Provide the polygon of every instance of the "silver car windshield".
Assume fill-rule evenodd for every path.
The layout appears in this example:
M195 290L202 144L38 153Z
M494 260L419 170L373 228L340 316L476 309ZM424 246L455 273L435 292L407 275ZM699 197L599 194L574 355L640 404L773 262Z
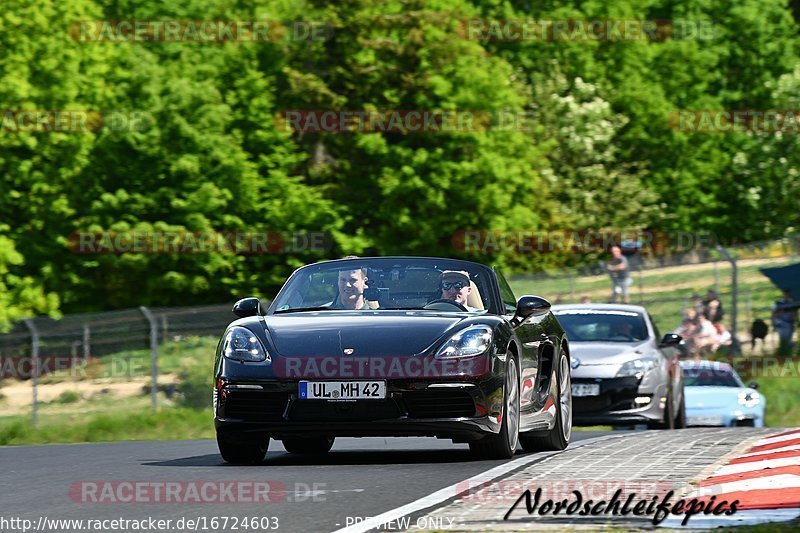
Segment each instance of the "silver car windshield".
M633 312L605 310L587 310L560 310L555 313L560 323L566 332L571 342L621 342L625 343L645 341L649 338L645 321L640 314Z

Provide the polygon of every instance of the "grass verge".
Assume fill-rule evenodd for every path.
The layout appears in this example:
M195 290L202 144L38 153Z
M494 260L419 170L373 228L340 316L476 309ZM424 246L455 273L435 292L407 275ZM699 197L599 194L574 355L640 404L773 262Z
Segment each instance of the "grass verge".
M198 409L182 407L167 407L155 411L144 409L132 411L97 413L85 415L78 413L69 416L43 417L37 426L33 426L28 416L6 417L0 420L0 445L21 445L138 440L160 440L205 439L214 438L213 415L210 409Z

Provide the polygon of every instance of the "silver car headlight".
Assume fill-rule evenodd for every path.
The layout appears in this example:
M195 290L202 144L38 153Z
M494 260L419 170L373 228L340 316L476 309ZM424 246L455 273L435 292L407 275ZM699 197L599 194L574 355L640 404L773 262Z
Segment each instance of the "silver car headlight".
M746 407L753 407L757 405L761 402L761 397L759 393L752 391L743 391L738 393L738 403Z
M629 361L623 364L618 372L617 371L616 377L632 376L637 375L643 375L648 371L656 367L657 359L652 357L646 357Z
M261 342L253 332L246 328L238 326L234 326L227 331L221 350L223 355L227 358L242 361L250 361L259 362L264 361L271 362L271 358L267 353Z
M492 340L492 330L489 326L483 325L476 325L465 328L453 335L438 351L435 355L436 358L466 357L479 355L485 352L490 348Z

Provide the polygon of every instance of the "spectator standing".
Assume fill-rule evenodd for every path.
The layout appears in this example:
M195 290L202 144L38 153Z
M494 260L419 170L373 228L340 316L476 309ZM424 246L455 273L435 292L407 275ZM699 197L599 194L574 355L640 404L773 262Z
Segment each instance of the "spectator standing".
M623 255L620 247L616 246L612 246L610 250L612 256L606 267L610 275L612 282L612 293L610 303L616 303L619 296L622 296L623 303L629 303L629 289L632 284L632 279L628 260Z
M782 299L776 301L772 308L772 323L779 336L779 342L778 355L791 356L793 344L792 339L797 319L797 308L789 290L784 290Z

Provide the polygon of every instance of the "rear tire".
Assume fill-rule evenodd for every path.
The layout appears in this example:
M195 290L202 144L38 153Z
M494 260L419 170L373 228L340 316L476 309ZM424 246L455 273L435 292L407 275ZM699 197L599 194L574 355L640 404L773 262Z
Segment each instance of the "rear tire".
M500 432L495 435L488 435L479 440L470 442L469 446L472 453L482 459L508 459L514 456L519 438L519 413L520 409L519 378L516 361L513 355L509 353L506 368L506 379L504 387L504 400Z
M318 437L314 438L286 438L282 440L283 447L290 453L301 454L323 454L328 452L334 443L335 437Z
M685 405L685 391L682 391L680 404L679 405L678 412L675 417L674 422L674 429L683 429L687 427L687 423Z
M572 405L570 365L567 354L562 352L560 356L555 377L556 381L556 420L553 428L544 433L540 432L522 433L519 440L523 449L528 452L551 451L558 451L566 449L570 441L572 429Z
M224 461L231 464L242 465L253 465L260 464L264 459L266 455L269 443L269 436L264 433L231 433L222 435L217 432L217 442L220 453Z

